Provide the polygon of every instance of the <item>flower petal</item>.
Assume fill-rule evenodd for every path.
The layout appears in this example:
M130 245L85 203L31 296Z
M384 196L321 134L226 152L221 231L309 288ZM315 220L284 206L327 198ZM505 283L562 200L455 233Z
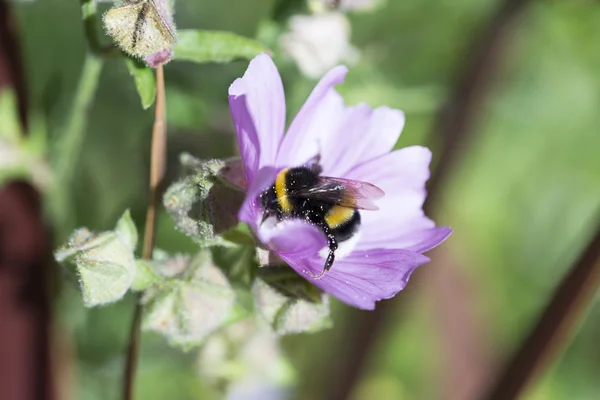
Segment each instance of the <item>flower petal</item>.
M251 182L258 168L259 163L260 147L254 123L247 107L246 96L229 96L229 102L230 110L237 134L238 147L243 161L245 173L245 178L247 182Z
M398 150L367 162L351 170L345 177L371 183L379 187L385 192L385 196L376 202L380 209L376 211L361 211L361 237L356 249L383 248L402 248L393 241L412 232L416 232L434 228L435 224L424 215L422 205L426 196L425 183L429 176L429 165L431 158L431 152L426 148L418 146L413 146Z
M412 272L419 266L429 261L427 257L415 252L404 250L379 249L368 251L357 251L343 259L335 262L331 270L318 280L313 279L305 271L310 271L313 275L322 272L323 264L322 259L314 258L293 258L282 256L284 260L302 276L318 287L350 305L363 309L374 309L376 301L392 297L405 287Z
M385 239L380 242L381 246L385 248L399 248L416 252L421 253L428 251L437 246L447 239L452 234L452 229L448 227L439 227L435 228L411 232L400 236Z
M374 110L363 104L353 108L348 113L344 122L331 136L331 144L323 155L323 170L325 175L337 177L345 177L349 170L356 166L385 155L393 149L402 131L405 121L404 113L400 110L384 107L380 107Z
M278 149L283 136L285 125L285 100L282 82L278 71L270 57L263 52L251 61L243 77L233 82L229 89L229 99L232 116L236 127L239 148L245 163L248 182L252 180L254 174L260 167L275 164Z
M343 99L332 87L343 82L348 70L343 66L337 66L327 73L316 86L301 109L292 122L284 138L278 153L276 166L296 166L304 163L322 151L324 153L322 146L326 146L332 133L340 126L344 116L344 108Z
M319 252L327 243L324 233L315 226L305 221L297 219L289 219L278 222L274 224L267 221L259 226L257 234L261 242L270 249L276 252L282 257L303 258L313 256Z
M255 178L249 188L244 201L238 213L238 219L242 222L247 223L253 231L257 231L258 224L262 216L261 207L258 196L274 183L278 170L272 167L266 167L259 170L256 174Z

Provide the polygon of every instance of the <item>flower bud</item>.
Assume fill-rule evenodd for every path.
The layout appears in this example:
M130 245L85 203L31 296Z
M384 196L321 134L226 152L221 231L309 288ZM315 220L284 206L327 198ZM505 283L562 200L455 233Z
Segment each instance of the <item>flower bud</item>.
M149 65L155 67L170 60L172 56L171 48L176 42L176 30L172 14L172 9L166 0L126 0L123 5L110 9L103 17L104 25L108 33L123 51L133 56L145 59Z
M235 189L235 185L226 180L220 174L221 169L231 176L233 170L225 162L216 160L204 161L198 160L188 155L182 155L182 163L188 175L168 188L164 196L164 205L175 221L177 227L203 247L223 243L224 239L218 235L238 225L237 213L243 201L244 194L240 191Z

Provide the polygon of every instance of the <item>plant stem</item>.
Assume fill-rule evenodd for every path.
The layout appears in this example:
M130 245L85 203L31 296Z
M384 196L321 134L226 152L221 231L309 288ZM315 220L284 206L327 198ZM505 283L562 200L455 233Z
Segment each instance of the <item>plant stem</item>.
M56 180L52 195L51 210L53 215L63 229L69 229L68 219L71 209L69 205L69 190L73 179L84 138L88 112L95 95L103 65L102 60L92 54L88 53L85 58L81 74L71 108L68 116L65 130L58 137L52 152L52 158Z
M156 91L155 118L153 128L151 151L150 186L149 202L146 217L146 225L142 257L147 259L151 259L154 246L156 211L158 200L158 187L163 178L165 173L166 157L166 104L163 65L156 67Z
M158 198L158 187L164 176L166 161L166 101L165 94L164 73L162 65L156 68L156 88L155 117L152 136L149 195L143 244L142 257L151 261L154 247ZM123 400L133 400L133 389L139 351L142 305L138 296L135 307L132 322L123 383Z
M498 400L510 400L519 398L535 378L540 375L552 360L569 341L583 314L588 308L600 286L600 225L597 225L597 231L580 257L560 283L537 323L498 379L483 399Z
M120 53L112 44L110 45L103 46L98 35L97 24L98 26L97 17L97 9L96 0L80 0L82 18L84 23L84 31L90 51L97 56L107 56Z

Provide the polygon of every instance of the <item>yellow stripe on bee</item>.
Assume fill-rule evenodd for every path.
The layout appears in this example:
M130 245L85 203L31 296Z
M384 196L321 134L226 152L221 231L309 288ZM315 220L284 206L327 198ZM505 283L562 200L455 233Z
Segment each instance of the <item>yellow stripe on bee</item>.
M277 175L275 183L275 189L277 200L281 209L283 213L290 214L292 210L291 204L287 196L286 179L289 168L288 169L284 169L280 171Z
M329 210L325 216L325 221L329 227L334 229L351 219L354 214L355 210L351 208L339 206L334 206Z

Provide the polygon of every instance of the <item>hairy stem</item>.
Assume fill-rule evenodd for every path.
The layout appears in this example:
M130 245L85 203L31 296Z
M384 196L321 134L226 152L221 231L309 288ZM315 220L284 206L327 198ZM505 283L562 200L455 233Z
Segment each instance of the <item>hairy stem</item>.
M158 187L164 176L166 161L166 106L164 76L163 65L156 67L156 88L155 117L152 135L149 195L142 253L142 258L151 260L154 249L157 207L159 198ZM123 387L123 400L129 400L133 399L133 389L139 351L142 305L138 296L131 325L130 337L124 374Z

